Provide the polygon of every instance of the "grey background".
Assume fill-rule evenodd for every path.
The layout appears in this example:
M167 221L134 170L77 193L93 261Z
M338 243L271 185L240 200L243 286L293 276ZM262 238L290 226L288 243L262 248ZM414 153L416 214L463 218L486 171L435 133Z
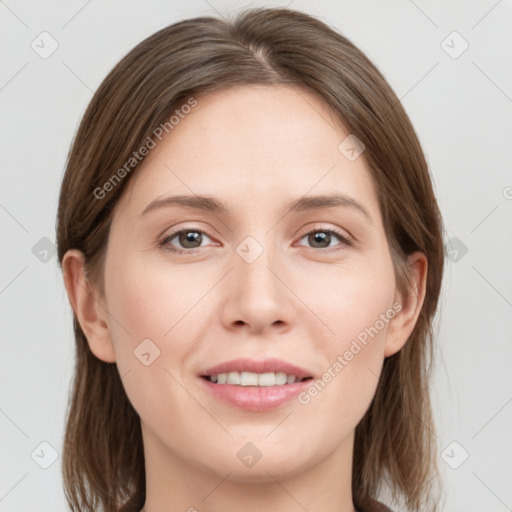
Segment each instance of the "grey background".
M376 63L401 99L416 128L431 167L450 245L438 325L438 355L432 396L438 425L439 461L446 487L443 512L500 512L512 509L512 378L511 373L512 263L512 68L510 62L512 7L511 1L332 1L234 2L191 0L184 2L160 1L69 1L65 2L0 0L0 105L2 122L0 216L2 235L0 278L1 333L0 406L1 451L0 510L4 512L66 510L60 472L60 456L66 403L74 361L71 312L53 250L58 193L69 146L82 114L93 93L113 65L140 40L176 20L201 15L223 15L246 6L285 5L314 14L343 32ZM30 45L41 44L40 32L47 31L59 46L53 54L44 60ZM466 51L454 58L464 47L464 39L469 45Z

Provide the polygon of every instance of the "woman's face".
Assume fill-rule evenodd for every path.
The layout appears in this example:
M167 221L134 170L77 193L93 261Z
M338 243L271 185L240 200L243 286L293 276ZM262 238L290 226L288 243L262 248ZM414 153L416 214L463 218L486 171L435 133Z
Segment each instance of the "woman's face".
M105 264L105 319L112 351L90 344L98 356L116 361L129 399L141 418L146 455L155 465L180 462L237 481L255 481L295 474L331 457L350 457L355 427L371 403L385 356L397 351L403 341L395 326L401 308L376 192L361 150L313 95L287 87L251 86L216 92L197 99L198 103L148 155L115 208ZM304 382L281 384L286 379L312 377ZM186 196L188 204L170 201L174 196ZM329 202L316 197L338 195Z

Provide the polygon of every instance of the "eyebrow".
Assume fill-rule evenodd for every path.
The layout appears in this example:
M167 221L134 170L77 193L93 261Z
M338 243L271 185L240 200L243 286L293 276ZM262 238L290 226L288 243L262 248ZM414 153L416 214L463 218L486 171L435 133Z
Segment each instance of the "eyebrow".
M225 214L229 211L223 202L209 196L189 195L181 195L159 198L154 200L146 206L139 216L140 219L150 212L162 208L175 206L179 206L191 209L219 214ZM371 222L373 222L371 217L367 209L357 201L351 197L344 194L336 193L331 194L319 195L301 197L287 205L287 211L296 212L301 212L323 208L338 207L350 207L361 213Z

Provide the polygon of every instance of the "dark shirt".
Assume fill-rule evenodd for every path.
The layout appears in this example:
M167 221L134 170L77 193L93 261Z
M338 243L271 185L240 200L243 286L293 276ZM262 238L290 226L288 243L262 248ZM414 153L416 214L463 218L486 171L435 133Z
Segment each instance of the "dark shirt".
M358 510L358 512L393 512L387 506L380 502L376 500L372 500L367 507L366 507L362 510Z
M394 512L382 503L373 499L363 510L361 509L357 510L357 512ZM140 512L142 505L136 502L136 497L132 497L120 510L120 512Z

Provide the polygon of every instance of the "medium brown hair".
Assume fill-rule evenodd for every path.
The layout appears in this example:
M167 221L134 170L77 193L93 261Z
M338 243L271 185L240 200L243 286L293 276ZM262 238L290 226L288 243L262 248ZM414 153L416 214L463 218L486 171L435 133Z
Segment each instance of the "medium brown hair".
M399 290L405 293L409 290L406 256L420 250L428 259L426 297L417 323L403 350L385 359L376 394L366 414L356 428L353 461L352 491L355 506L364 509L386 484L395 500L402 499L411 511L436 510L436 502L429 503L435 474L435 443L428 384L433 353L432 324L437 307L443 270L442 223L424 155L414 129L400 102L378 69L346 38L317 19L295 10L258 8L242 12L231 22L206 16L182 21L160 30L137 45L111 71L95 93L83 117L70 151L60 194L57 223L58 256L61 267L64 254L72 248L84 252L88 279L104 294L103 266L113 211L137 166L100 199L93 192L104 185L175 111L192 97L236 86L255 84L284 84L315 94L365 146L364 155L376 187ZM140 419L126 395L115 363L105 363L93 355L75 314L74 325L77 356L72 392L68 406L62 466L67 501L73 510L96 511L140 510L145 500L145 471Z

